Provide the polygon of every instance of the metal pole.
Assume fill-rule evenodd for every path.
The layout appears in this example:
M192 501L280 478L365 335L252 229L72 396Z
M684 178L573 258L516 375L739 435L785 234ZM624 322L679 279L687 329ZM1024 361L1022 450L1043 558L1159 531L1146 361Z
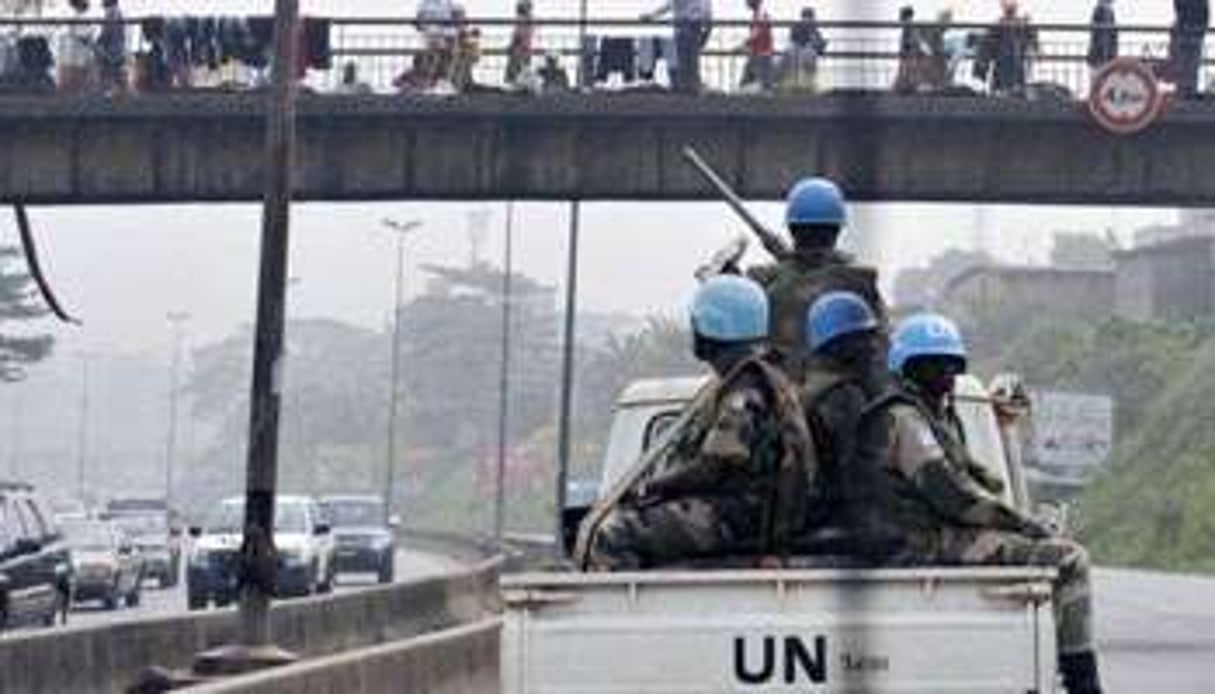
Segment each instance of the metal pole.
M396 232L396 271L394 283L393 323L391 351L389 407L385 470L384 495L384 519L386 523L392 515L392 509L395 496L396 482L395 478L397 462L397 424L400 401L399 385L400 375L402 327L401 315L404 299L405 242L409 233L421 226L421 222L417 220L403 223L387 219L383 221L384 226Z
M289 224L295 132L296 72L299 29L298 0L275 0L273 80L267 111L267 137L264 175L265 185L256 331L250 406L244 535L241 554L240 623L240 644L252 648L269 646L272 638L269 613L276 563L273 535L278 464L279 423L289 240Z
M499 389L498 446L495 482L495 512L494 535L496 544L501 546L504 534L505 514L505 488L506 454L508 444L510 369L511 351L510 347L512 323L513 225L514 203L508 201L506 211L505 236L502 289L502 310Z
M10 459L8 465L12 479L19 480L21 476L21 467L20 462L23 444L23 412L24 404L25 382L14 384L13 393L11 430L9 455Z
M588 0L581 0L579 11L578 46L579 53L578 72L578 87L587 90L591 85L588 78L592 67L588 62L588 57L586 47L586 41L588 30ZM593 50L590 57L594 56Z
M85 496L88 436L89 400L89 355L81 355L81 389L79 403L79 414L77 452L77 475L78 497L83 500Z
M170 312L165 316L171 325L173 337L169 397L169 411L166 440L165 463L165 499L167 507L172 507L174 487L174 473L179 390L179 374L183 341L183 322L189 319L189 314L182 312Z
M397 259L394 286L393 332L391 353L390 404L388 427L384 510L386 523L391 516L395 495L395 472L397 461L397 421L400 393L399 395L401 335L401 312L403 308L403 286L405 233L398 233L396 240Z
M563 347L562 378L558 431L558 471L556 483L555 535L557 551L561 552L563 531L562 514L566 504L567 481L570 459L572 394L575 346L575 340L580 223L580 201L574 200L571 204L568 249Z

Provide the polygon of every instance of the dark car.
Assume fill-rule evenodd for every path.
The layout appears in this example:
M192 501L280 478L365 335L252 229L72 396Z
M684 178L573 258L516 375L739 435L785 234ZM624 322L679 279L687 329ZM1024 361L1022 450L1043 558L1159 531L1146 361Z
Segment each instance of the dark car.
M396 519L387 516L383 500L375 496L353 495L332 495L319 498L319 503L332 529L335 541L337 573L374 573L380 583L391 583L395 578L395 533Z
M181 573L182 551L182 529L177 516L163 499L120 498L110 500L101 514L103 518L113 520L129 534L144 557L145 563L145 578L156 579L160 587L167 588L177 586Z
M31 485L20 483L0 483L0 629L17 625L33 623L54 624L59 615L66 615L71 593L71 567L69 550L53 520L50 508Z
M93 600L99 600L106 609L115 610L121 603L131 608L141 603L141 588L144 572L142 556L130 537L113 522L96 520L64 521L63 534L71 550L74 581L73 600L78 603Z

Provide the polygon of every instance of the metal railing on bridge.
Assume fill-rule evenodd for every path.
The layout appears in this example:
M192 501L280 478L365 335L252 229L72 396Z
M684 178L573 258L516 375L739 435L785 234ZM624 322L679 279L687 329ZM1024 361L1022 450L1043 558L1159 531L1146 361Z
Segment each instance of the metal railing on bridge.
M669 90L675 65L671 23L631 19L532 19L534 34L524 57L525 69L509 83L506 77L516 19L472 18L441 27L429 43L412 18L312 18L304 23L302 79L316 92L349 94L481 91L541 91L547 77L549 89L559 88L561 74L573 90L622 92ZM0 92L231 90L256 88L266 83L271 26L268 18L125 18L125 49L120 71L100 69L94 58L102 24L99 20L43 19L0 19ZM916 93L969 94L993 93L982 46L995 25L922 23L818 22L814 25L826 45L800 54L789 37L806 26L786 21L772 21L774 77L769 84L744 84L750 55L746 43L752 26L746 20L715 21L700 58L704 92L755 96L783 92L809 95L837 89L898 90ZM1015 95L1052 94L1060 98L1085 98L1093 69L1088 64L1090 25L1027 25L1023 88L1000 90ZM1121 26L1117 54L1140 58L1160 69L1168 69L1174 32L1165 26ZM1198 84L1208 86L1215 62L1205 53ZM900 52L908 30L919 48L913 53Z

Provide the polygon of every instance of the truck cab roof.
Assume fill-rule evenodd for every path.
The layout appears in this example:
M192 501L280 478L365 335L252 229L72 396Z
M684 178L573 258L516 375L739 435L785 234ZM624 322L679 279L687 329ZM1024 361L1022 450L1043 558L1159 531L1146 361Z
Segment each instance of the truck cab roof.
M689 402L710 379L709 375L702 376L636 380L629 384L617 398L616 407L620 408L647 405Z

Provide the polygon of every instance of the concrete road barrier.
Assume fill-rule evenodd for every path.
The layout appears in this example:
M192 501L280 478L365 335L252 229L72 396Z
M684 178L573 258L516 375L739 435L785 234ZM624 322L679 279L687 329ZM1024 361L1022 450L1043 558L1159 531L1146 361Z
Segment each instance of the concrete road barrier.
M500 689L500 642L501 620L495 618L406 640L343 653L188 689L193 694L398 694L402 692L421 694L493 694Z
M7 694L100 694L123 691L149 667L187 668L199 651L236 640L238 615L231 609L99 626L40 632L0 640L0 692ZM272 615L276 643L303 656L315 658L405 639L483 620L499 613L498 561L490 560L463 571L445 576L334 595L276 603Z

